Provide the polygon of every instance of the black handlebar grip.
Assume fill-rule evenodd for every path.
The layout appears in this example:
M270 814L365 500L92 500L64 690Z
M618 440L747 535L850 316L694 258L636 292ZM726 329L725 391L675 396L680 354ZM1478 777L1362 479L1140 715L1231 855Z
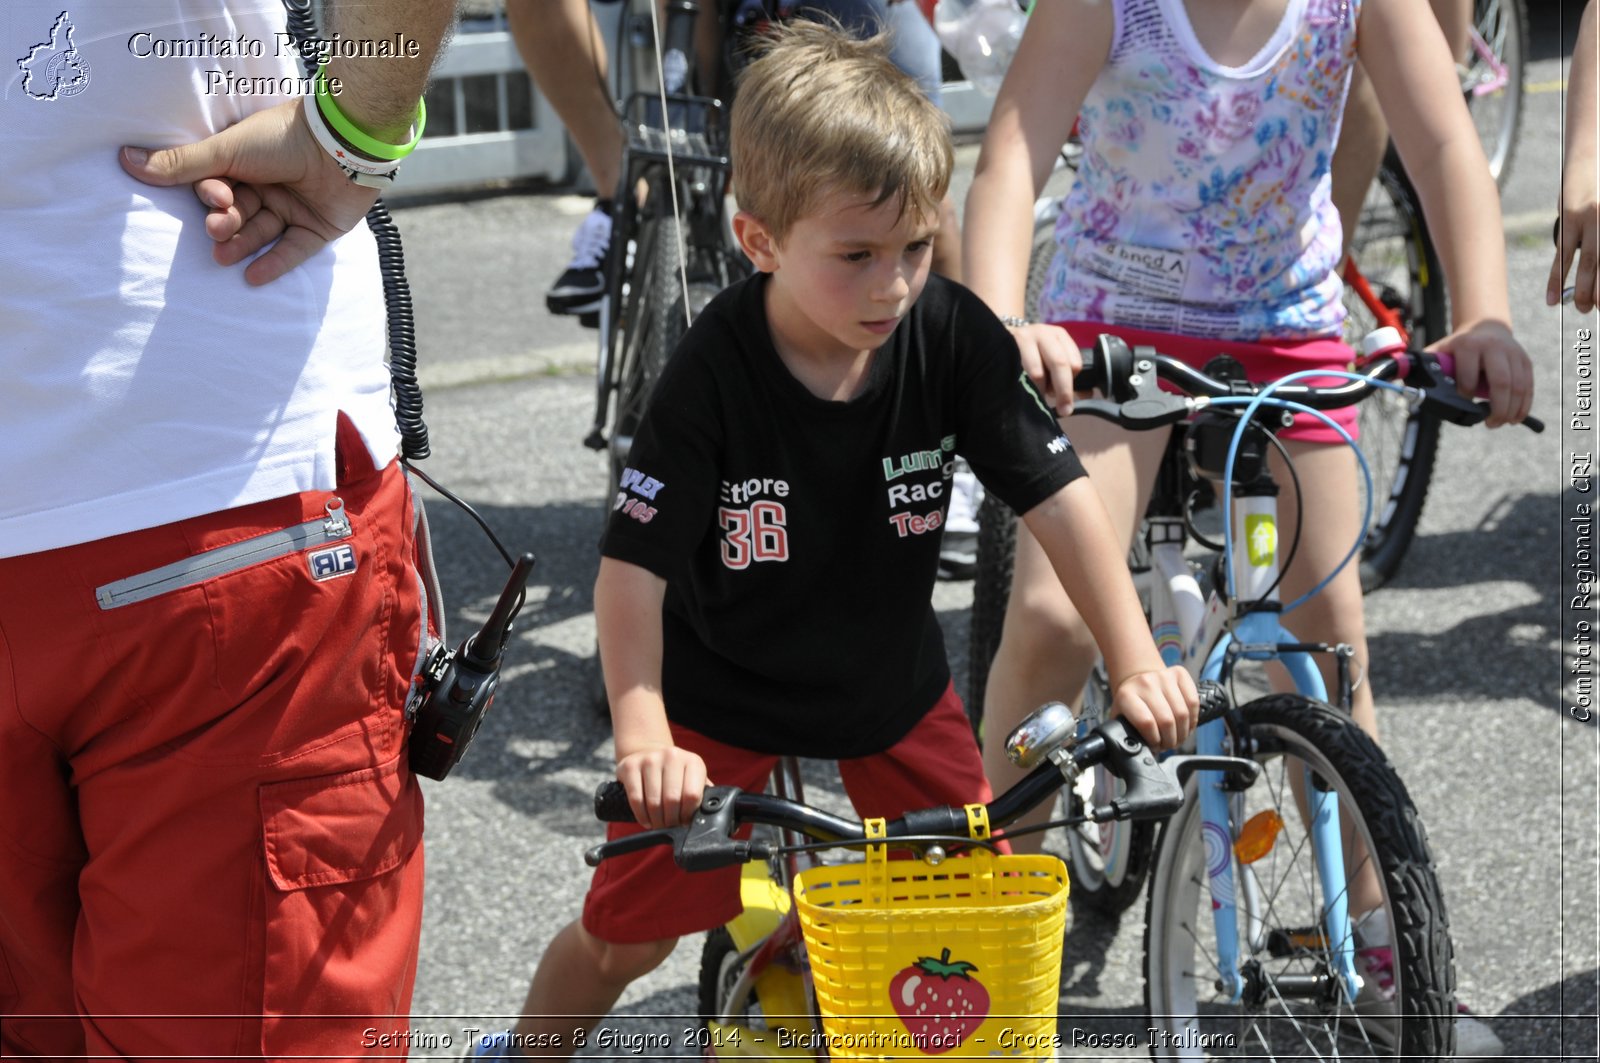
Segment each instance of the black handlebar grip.
M1100 361L1095 344L1085 347L1080 347L1079 351L1082 364L1078 374L1087 380L1096 380Z
M1231 709L1231 701L1224 687L1214 680L1201 680L1197 685L1200 713L1199 722L1204 723L1223 715Z
M629 803L625 789L619 781L613 779L599 785L594 796L594 807L596 818L603 822L614 823L635 823L636 819Z

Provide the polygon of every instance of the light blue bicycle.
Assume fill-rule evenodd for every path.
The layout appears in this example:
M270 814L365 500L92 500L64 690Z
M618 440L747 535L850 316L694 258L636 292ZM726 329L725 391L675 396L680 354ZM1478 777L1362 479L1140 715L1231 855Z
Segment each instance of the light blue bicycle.
M1380 387L1401 390L1420 407L1458 425L1482 422L1487 409L1456 394L1448 357L1399 350L1373 359L1334 386L1310 386L1301 373L1269 385L1252 385L1220 364L1208 375L1171 358L1104 336L1086 356L1078 384L1108 397L1076 403L1076 414L1104 417L1131 431L1177 426L1146 520L1137 581L1164 659L1229 686L1240 662L1280 661L1299 693L1262 696L1196 731L1197 753L1249 757L1262 767L1256 779L1212 771L1196 772L1182 806L1152 839L1125 821L1094 822L1091 813L1119 784L1102 773L1085 772L1077 781L1067 820L1073 887L1126 892L1148 873L1145 949L1146 998L1156 1059L1448 1057L1454 1049L1455 979L1448 922L1425 833L1405 787L1377 745L1350 720L1349 648L1299 642L1277 594L1281 571L1298 545L1278 543L1278 490L1267 458L1290 411L1328 418L1324 411L1358 402ZM1187 542L1206 540L1195 530L1190 505L1212 480L1220 483L1228 522L1206 594L1199 566L1184 555ZM1084 726L1092 726L1108 701L1101 680L1092 679L1084 700ZM1314 654L1334 656L1340 680L1331 699L1315 661ZM1183 394L1160 391L1157 380L1168 381Z

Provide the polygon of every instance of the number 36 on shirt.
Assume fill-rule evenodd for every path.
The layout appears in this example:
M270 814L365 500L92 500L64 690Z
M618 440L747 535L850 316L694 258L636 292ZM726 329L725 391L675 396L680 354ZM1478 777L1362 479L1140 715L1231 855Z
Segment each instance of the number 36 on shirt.
M719 507L718 516L723 532L721 551L724 565L731 570L746 570L753 562L786 561L789 556L786 525L786 509L782 503L763 499L745 508Z

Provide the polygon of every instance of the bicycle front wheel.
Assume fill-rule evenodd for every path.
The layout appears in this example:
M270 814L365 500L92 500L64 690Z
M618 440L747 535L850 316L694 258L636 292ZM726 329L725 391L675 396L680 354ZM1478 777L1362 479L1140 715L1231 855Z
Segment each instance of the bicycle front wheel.
M1495 181L1503 188L1509 175L1521 122L1524 100L1528 23L1524 0L1475 0L1473 32L1462 69L1462 89Z
M1448 330L1449 312L1441 267L1425 227L1419 205L1396 160L1388 159L1364 204L1350 254L1360 273L1348 279L1344 294L1346 341L1355 347L1368 332L1396 318L1415 349L1441 338ZM1362 589L1371 591L1387 582L1397 571L1415 533L1430 485L1440 429L1439 416L1414 408L1404 396L1382 388L1359 405L1359 446L1371 472L1373 519L1362 547L1361 566Z
M1145 937L1145 982L1155 1059L1251 1056L1272 1059L1379 1057L1448 1058L1454 1051L1454 966L1448 924L1425 833L1401 781L1374 742L1344 715L1299 695L1273 695L1245 705L1239 712L1261 774L1252 786L1229 794L1231 837L1224 841L1202 822L1194 779L1185 804L1162 828L1151 878ZM1339 884L1323 882L1295 791L1332 790L1343 813L1347 873ZM1224 995L1208 875L1231 866L1237 899L1239 967L1245 990L1237 1002ZM1364 915L1354 945L1363 988L1352 1003L1335 974L1337 945L1324 926L1324 905L1340 894L1350 897L1353 918ZM1381 904L1367 914L1355 910L1375 874ZM1277 834L1265 828L1277 816Z

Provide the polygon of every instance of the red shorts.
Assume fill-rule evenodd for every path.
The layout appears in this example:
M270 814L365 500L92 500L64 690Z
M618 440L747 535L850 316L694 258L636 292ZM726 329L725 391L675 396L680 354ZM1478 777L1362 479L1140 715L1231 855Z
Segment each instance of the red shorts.
M0 1056L155 1058L353 1057L393 1052L365 1047L364 1028L406 1028L421 920L423 798L406 762L403 710L419 649L421 614L408 485L397 463L375 472L360 440L341 438L340 457L352 460L333 490L295 495L76 546L0 560L0 1014ZM352 532L330 547L245 558L223 547L327 517L325 503L340 497ZM142 596L125 580L165 569L171 579ZM216 570L171 573L203 553Z
M1199 369L1217 355L1227 354L1241 362L1250 381L1263 384L1304 370L1349 370L1356 353L1340 339L1331 338L1253 342L1214 340L1095 322L1066 321L1054 323L1067 330L1079 348L1090 348L1099 334L1106 333L1118 336L1131 346L1146 345ZM1297 412L1292 426L1276 432L1281 439L1321 444L1343 444L1341 437L1321 419ZM1324 412L1354 438L1358 439L1358 406L1349 406ZM1336 384L1344 382L1337 378L1304 381L1310 384ZM1163 390L1176 390L1163 383Z
M660 941L711 929L733 920L742 910L738 866L690 874L675 866L670 847L661 846L605 861L596 870L584 905L582 924L589 933L604 941L620 944ZM901 740L883 753L837 762L844 785L858 816L893 818L918 808L986 802L992 798L970 723L952 684L928 714ZM710 781L760 793L780 758L726 745L673 724L674 743L703 757ZM644 829L635 824L608 824L607 839L622 837Z

